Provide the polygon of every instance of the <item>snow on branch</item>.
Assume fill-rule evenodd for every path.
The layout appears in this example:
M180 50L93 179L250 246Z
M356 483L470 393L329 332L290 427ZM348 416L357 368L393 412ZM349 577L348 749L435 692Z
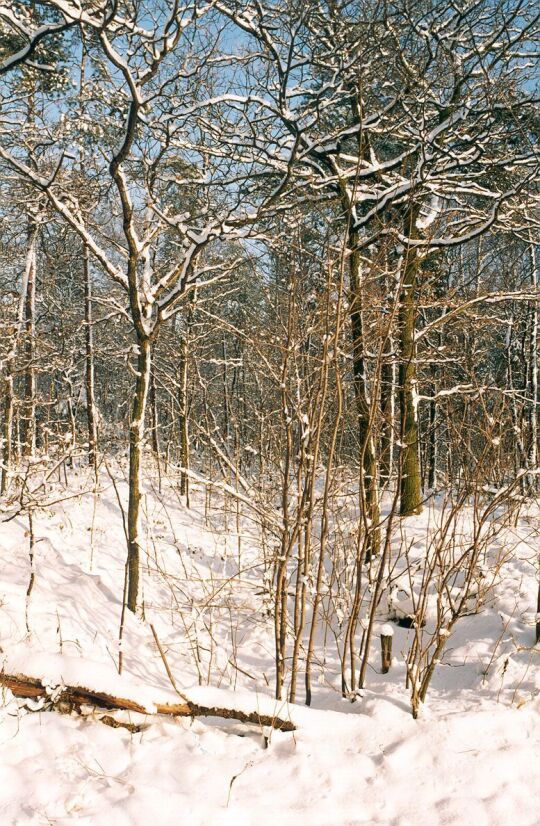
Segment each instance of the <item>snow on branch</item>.
M38 676L21 673L7 673L3 670L0 674L0 685L10 690L15 697L36 700L42 699L53 708L67 708L80 711L82 706L88 705L109 710L122 710L147 715L163 715L173 717L214 717L231 719L288 732L293 731L298 727L287 712L287 704L264 697L243 693L236 696L234 692L208 687L195 687L187 691L186 702L153 702L148 700L149 692L147 688L137 689L116 677L110 690L95 689L90 682L65 683L61 678L57 681ZM124 686L128 691L122 693Z

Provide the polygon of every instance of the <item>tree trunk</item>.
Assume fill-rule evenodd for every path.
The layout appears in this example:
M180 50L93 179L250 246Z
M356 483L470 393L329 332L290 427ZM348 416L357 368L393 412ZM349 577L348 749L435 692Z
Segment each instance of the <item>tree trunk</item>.
M539 580L537 599L536 627L535 641L537 644L540 640L540 582Z
M36 281L36 253L38 226L34 220L29 221L26 273L26 285L24 305L24 359L25 363L24 374L24 399L21 415L21 435L23 456L33 456L35 452L36 442L35 411L36 382L35 377L35 309Z
M532 306L530 350L529 409L529 434L528 457L528 466L531 471L535 472L538 462L538 404L539 400L538 387L538 305L536 300ZM530 246L531 270L531 288L534 293L538 286L538 269L535 244L531 242ZM532 472L529 477L529 494L534 494L538 489L538 478Z
M152 424L151 430L152 450L159 465L160 448L159 437L159 413L158 408L155 375L155 370L152 368L150 375L150 384L149 389Z
M225 338L223 336L222 343L222 353L223 367L222 376L223 398L223 429L225 441L228 445L230 434L229 395L228 382L227 358L227 354Z
M350 260L349 268L350 290L350 312L353 347L353 381L358 413L358 428L361 468L361 491L366 527L369 532L366 548L367 557L377 554L380 546L378 473L373 434L373 425L366 378L366 368L364 354L361 284L361 266L360 255L357 249L359 236L351 230L349 234Z
M82 253L84 286L85 292L85 383L88 441L88 459L90 466L97 470L97 443L98 439L96 417L94 383L94 362L92 304L91 285L88 255L88 249L84 243Z
M127 606L132 612L136 612L139 586L139 565L141 542L141 523L140 506L141 502L142 464L144 448L145 420L150 379L151 359L151 344L149 339L138 336L138 349L137 371L129 435L129 490L128 513L128 548L127 571L128 575L127 592Z
M62 692L52 700L50 692L41 679L20 674L7 674L3 672L0 675L0 685L10 689L15 697L32 698L45 697L53 706L77 709L86 704L111 710L125 710L147 715L151 713L177 717L209 716L236 720L261 726L269 726L281 731L294 731L297 727L287 716L279 717L273 714L262 714L257 711L257 695L253 699L254 711L248 711L231 708L226 703L222 706L204 705L181 695L182 702L174 704L162 703L155 703L151 710L143 703L132 699L119 697L108 693L81 686L62 685ZM230 692L223 692L223 699L230 700Z
M429 427L428 458L428 467L427 484L428 490L433 491L436 485L437 467L437 403L435 396L437 391L435 382L433 382L431 387L432 393L432 397L429 404Z
M389 337L388 344L389 353L385 353L381 369L381 416L382 422L380 444L380 470L381 480L388 484L392 476L393 458L395 406L394 401L395 370L392 341Z
M398 330L400 341L399 394L401 421L401 467L400 490L400 515L405 516L421 512L422 507L421 478L419 455L419 435L416 391L417 379L415 334L416 306L416 287L419 262L417 254L409 249L405 253L404 268L400 301Z
M179 394L179 411L181 463L180 494L186 496L186 505L189 506L189 442L188 403L188 355L187 332L182 337L180 343L179 377L180 381Z
M5 361L4 396L4 416L2 438L2 464L0 486L0 494L4 494L7 489L12 460L13 448L14 396L14 388L15 366L21 333L25 317L25 309L27 305L27 299L28 287L32 270L35 265L35 246L38 226L34 225L35 237L30 236L27 251L25 270L23 274L18 306L16 326L13 331L12 343Z
M12 462L12 439L14 399L13 394L14 385L12 372L13 368L12 359L8 358L6 361L4 384L4 415L2 439L2 462L0 484L0 495L4 495L7 489L9 474Z

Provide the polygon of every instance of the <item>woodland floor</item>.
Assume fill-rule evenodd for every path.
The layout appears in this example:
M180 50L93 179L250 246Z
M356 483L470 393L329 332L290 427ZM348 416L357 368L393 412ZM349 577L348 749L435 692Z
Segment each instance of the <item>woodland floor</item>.
M540 673L534 639L538 538L533 519L524 517L503 537L513 551L498 581L493 598L479 614L461 619L437 670L420 720L412 720L402 661L408 631L396 628L393 667L388 675L380 675L378 644L375 640L366 691L354 704L340 697L338 663L331 651L318 651L319 671L312 708L290 709L299 729L293 733L266 731L268 742L257 727L215 718L172 720L131 714L130 721L147 725L139 734L104 726L91 717L48 712L37 702L17 700L5 689L0 714L0 825L13 824L156 824L262 826L268 824L431 826L450 823L477 826L537 826L540 821ZM150 629L153 623L178 684L184 688L200 683L235 692L239 704L270 703L273 681L273 636L261 591L257 536L246 520L241 527L240 559L234 518L217 511L205 522L203 493L195 490L189 511L170 487L161 497L147 482L147 558L144 568L144 619L127 616L122 645L123 677L117 676L125 549L123 528L114 487L105 474L100 480L100 492L94 496L91 476L72 471L68 488L52 484L34 515L35 580L27 607L26 598L30 571L27 515L20 514L0 526L0 643L5 670L32 673L55 684L74 675L104 688L126 684L126 693L140 691L142 697L173 694ZM433 509L407 522L407 532L421 546ZM2 516L5 521L16 510L6 504ZM125 481L118 480L119 495L126 497Z

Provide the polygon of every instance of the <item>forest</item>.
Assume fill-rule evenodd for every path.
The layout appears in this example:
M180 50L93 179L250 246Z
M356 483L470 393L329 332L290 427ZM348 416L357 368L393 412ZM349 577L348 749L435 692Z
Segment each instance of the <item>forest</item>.
M540 8L529 0L0 0L0 822L7 824L273 824L465 826L537 826L540 687L540 388Z

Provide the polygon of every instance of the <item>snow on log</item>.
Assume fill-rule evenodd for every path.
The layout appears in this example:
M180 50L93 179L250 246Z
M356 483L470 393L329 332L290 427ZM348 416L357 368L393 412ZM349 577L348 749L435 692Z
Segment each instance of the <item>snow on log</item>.
M75 708L85 705L90 705L111 710L123 710L146 714L157 714L178 717L206 717L210 716L228 719L233 719L262 726L268 726L281 731L295 731L296 725L289 719L285 719L272 713L265 713L261 710L249 710L246 706L246 694L241 702L242 708L235 708L232 702L234 696L224 703L219 703L220 696L228 693L213 689L198 691L201 699L197 702L190 700L179 703L154 703L152 708L142 702L77 685L62 684L57 686L46 685L41 679L23 674L11 674L0 672L0 684L11 691L15 697L36 699L42 697L47 698L53 707L67 704ZM205 695L210 702L201 702ZM267 707L271 698L265 698ZM259 704L262 698L256 698Z

